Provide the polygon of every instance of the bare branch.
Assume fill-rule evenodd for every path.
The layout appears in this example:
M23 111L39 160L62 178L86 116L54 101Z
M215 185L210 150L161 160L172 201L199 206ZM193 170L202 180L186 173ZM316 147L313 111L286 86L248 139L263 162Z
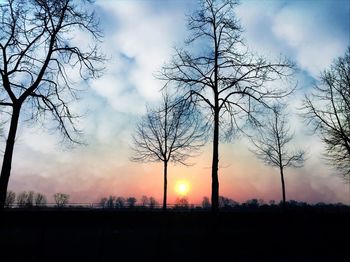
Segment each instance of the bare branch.
M250 138L254 146L253 153L267 165L278 168L280 172L282 188L283 201L284 207L286 204L284 173L284 169L287 167L299 168L303 166L305 159L305 154L304 150L294 151L290 149L290 144L294 137L290 130L287 120L287 116L284 112L285 106L279 105L272 108L272 114L268 117L265 125L258 129L256 129L256 135Z
M23 1L14 0L0 5L0 22L1 26L0 35L0 61L1 85L5 91L1 98L0 106L10 106L17 103L27 114L35 116L34 120L38 120L38 116L44 116L47 112L56 120L63 136L70 141L78 142L72 135L79 132L74 126L75 115L70 113L68 104L78 98L72 83L82 79L96 78L100 75L103 69L102 65L105 60L104 56L98 52L97 44L101 39L102 35L95 15L83 6L92 1L86 0L75 1L69 0L60 1L48 0ZM71 31L83 31L93 39L92 46L86 47L73 45ZM78 70L80 74L80 79L72 80L71 74L67 73L66 69L73 70Z
M321 74L319 84L314 87L313 93L305 97L302 109L305 120L307 124L313 127L314 132L318 133L326 146L326 155L329 164L337 168L346 180L350 180L350 46L344 56L339 58L333 62L329 69L325 71Z
M191 105L187 101L174 99L170 99L170 95L165 91L161 107L154 109L148 108L147 115L143 117L137 126L135 135L133 137L133 144L132 149L134 153L130 160L140 162L157 162L159 161L166 162L170 161L176 163L186 164L185 160L193 156L200 148L203 144L203 140L204 130L200 121L199 115L191 109Z

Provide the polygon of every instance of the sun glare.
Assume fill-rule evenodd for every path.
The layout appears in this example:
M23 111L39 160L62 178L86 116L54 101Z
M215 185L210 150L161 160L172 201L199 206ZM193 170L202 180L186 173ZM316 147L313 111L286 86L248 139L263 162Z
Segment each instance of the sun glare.
M175 186L175 190L179 195L183 196L187 195L187 194L189 191L189 183L186 181L178 181Z

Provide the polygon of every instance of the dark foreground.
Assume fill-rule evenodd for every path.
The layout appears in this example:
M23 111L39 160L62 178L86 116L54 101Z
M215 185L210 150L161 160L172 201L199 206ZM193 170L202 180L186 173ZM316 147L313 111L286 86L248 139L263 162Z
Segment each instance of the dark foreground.
M0 261L163 261L296 261L350 261L350 212L310 210L295 210L287 212L278 211L245 211L223 212L216 215L201 211L168 212L152 211L74 210L7 210L1 215L0 234Z

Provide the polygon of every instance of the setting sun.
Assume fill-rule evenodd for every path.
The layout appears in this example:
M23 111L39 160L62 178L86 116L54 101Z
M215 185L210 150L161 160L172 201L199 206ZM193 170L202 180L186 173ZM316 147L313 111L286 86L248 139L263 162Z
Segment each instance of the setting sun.
M189 191L189 189L190 187L188 182L186 181L178 181L175 186L175 190L178 194L182 196L186 195Z

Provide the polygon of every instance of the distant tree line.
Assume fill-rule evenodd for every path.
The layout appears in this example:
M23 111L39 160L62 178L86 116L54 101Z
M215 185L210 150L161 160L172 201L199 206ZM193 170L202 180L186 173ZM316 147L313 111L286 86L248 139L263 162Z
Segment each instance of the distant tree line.
M219 210L226 210L257 209L279 208L282 207L291 209L296 208L323 208L327 209L332 208L347 208L344 204L340 203L328 204L321 202L314 204L310 204L305 202L292 200L276 202L274 199L267 202L262 199L253 198L241 203L225 196L219 196ZM69 208L84 207L82 206L76 206L68 202L70 197L68 194L60 193L53 194L54 204L48 203L47 198L44 194L32 191L23 191L16 194L13 190L8 190L5 205L6 208L47 208L51 207L56 208ZM91 208L114 209L159 209L163 207L153 196L149 197L144 195L140 198L116 196L102 197L99 202L85 207ZM211 210L211 206L210 199L205 196L200 203L194 204L189 202L188 197L180 197L175 200L175 203L170 206L170 209L175 210Z
M222 210L246 209L265 209L278 208L282 207L291 209L306 208L323 208L327 209L338 208L350 208L342 203L337 203L327 204L323 202L319 202L314 204L310 204L306 202L293 200L276 202L275 200L271 200L267 202L262 199L253 198L246 201L242 203L240 203L230 198L223 196L219 196L219 208ZM201 209L210 209L209 197L203 197L201 205Z
M7 193L5 203L5 207L9 208L10 207L16 206L21 208L42 207L46 207L48 204L47 197L43 194L38 192L30 191L23 191L16 194L14 191L10 190ZM53 197L55 204L56 207L65 207L69 202L70 195L62 193L54 193Z
M159 206L159 204L157 200L153 197L142 196L139 200L139 201L134 197L126 197L117 196L119 197L113 196L109 196L108 198L104 197L100 199L99 204L100 207L105 208L110 208L108 209L115 208L134 208L136 205L142 207L155 208Z

